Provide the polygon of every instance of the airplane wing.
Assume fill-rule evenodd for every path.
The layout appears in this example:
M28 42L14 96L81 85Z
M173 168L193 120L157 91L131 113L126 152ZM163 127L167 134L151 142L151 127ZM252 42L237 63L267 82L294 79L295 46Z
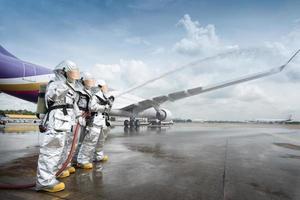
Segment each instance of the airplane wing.
M227 56L236 53L236 51L234 50L232 51L226 52L211 56L199 59L184 65L183 65L159 75L159 76L153 78L142 83L134 86L122 92L115 97L119 97L123 95L131 92L138 89L143 87L147 85L172 74L185 69L188 68L196 66L203 62L207 61L212 60L219 57L220 58L224 56Z
M129 105L121 109L121 110L128 111L140 112L147 109L152 107L157 108L162 104L168 101L174 102L175 101L189 97L197 95L214 90L245 82L257 79L279 73L286 68L286 67L300 51L300 48L285 64L279 67L272 68L272 69L249 75L232 80L227 81L207 86L203 87L201 86L185 90L175 92L165 95L158 96L151 99L149 99L143 100L137 103Z

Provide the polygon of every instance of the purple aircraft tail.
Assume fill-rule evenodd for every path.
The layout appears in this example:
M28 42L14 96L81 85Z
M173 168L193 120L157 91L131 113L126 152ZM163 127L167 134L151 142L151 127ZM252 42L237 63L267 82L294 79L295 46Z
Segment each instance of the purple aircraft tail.
M52 75L52 70L45 67L39 66L19 59L4 48L0 44L0 91L18 98L32 102L37 102L40 85L48 82ZM39 79L37 82L37 76L41 77L41 75L45 75L43 80Z
M0 53L4 55L18 59L18 58L9 52L4 48L0 45Z

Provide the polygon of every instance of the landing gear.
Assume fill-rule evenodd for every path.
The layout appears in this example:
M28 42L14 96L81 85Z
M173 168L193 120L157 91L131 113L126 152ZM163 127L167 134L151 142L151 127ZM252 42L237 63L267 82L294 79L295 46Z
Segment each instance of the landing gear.
M125 120L124 122L124 126L127 127L132 127L130 128L136 127L140 127L140 121L139 120L131 119L129 120Z
M140 125L140 121L139 120L135 120L134 123L135 127L139 127Z
M134 127L134 120L131 119L129 122L130 127Z
M124 126L127 127L129 127L129 120L125 120L124 122Z

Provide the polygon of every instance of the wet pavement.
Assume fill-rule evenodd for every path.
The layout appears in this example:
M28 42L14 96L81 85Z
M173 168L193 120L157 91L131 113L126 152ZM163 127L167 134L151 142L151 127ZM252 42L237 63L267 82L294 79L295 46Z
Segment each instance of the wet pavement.
M78 170L68 178L63 179L67 187L64 191L53 194L38 192L31 190L0 190L0 199L123 199L143 200L154 199L202 199L206 200L231 199L241 200L246 199L280 199L287 200L300 198L300 126L236 124L177 124L169 128L156 129L124 130L120 127L113 129L106 143L105 149L110 159L105 163L98 163L93 170ZM38 148L37 132L25 133L27 134L13 133L0 134L0 157L1 161L0 172L0 183L26 183L34 181ZM23 152L17 155L16 152Z

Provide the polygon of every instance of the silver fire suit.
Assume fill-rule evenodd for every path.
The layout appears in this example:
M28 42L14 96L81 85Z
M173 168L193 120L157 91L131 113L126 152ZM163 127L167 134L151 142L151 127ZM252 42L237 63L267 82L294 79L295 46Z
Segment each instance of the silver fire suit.
M101 130L96 146L94 154L94 156L93 160L96 161L101 161L104 157L104 152L103 150L105 141L108 135L109 130L110 128L105 125L104 125L102 129Z
M94 155L94 161L99 161L103 160L104 156L105 156L104 151L104 144L105 142L107 137L110 130L110 126L105 123L101 130L95 150ZM103 94L102 98L101 96L102 102L107 103L105 102L109 103L110 109L112 106L113 102L114 101L107 97L110 95L108 93L104 94Z
M91 163L92 162L96 146L97 143L101 132L101 130L105 125L105 117L101 114L110 108L103 98L103 94L101 91L97 91L92 97L89 103L89 109L92 114L91 121L91 122L86 128L87 131L81 147L79 151L78 157L77 159L78 163L83 164Z
M79 94L77 102L78 108L79 108L80 116L78 119L78 121L80 125L80 134L77 147L73 158L73 163L77 163L77 159L79 150L81 147L87 131L86 128L87 125L86 118L81 116L85 113L87 114L89 111L89 107L88 109L89 102L92 96L92 91L85 88L78 92Z
M48 84L46 91L45 98L46 104L50 106L48 106L48 112L45 117L44 125L46 126L47 130L45 133L44 139L41 147L38 161L37 174L36 189L39 190L43 188L49 188L59 183L56 179L56 174L59 169L67 158L68 152L70 148L70 139L72 135L72 128L75 123L76 112L77 108L75 102L76 96L76 92L71 88L75 86L74 85L65 81L58 81L58 80Z

